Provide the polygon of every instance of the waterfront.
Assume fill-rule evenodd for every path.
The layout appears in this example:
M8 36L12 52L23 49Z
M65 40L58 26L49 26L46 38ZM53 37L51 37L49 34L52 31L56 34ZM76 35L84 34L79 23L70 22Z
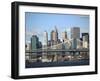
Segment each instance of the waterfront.
M26 68L42 67L46 67L67 66L76 66L85 65L89 65L89 60L90 56L89 51L89 16L81 16L73 15L65 14L67 15L62 14L58 14L36 13L38 14L32 13L28 13L27 11L26 16L26 24L25 47L25 64ZM34 18L38 20L36 22L35 24ZM83 24L79 23L79 21L84 22ZM73 19L78 21L74 21L73 23ZM66 23L69 21L70 21L70 23ZM32 23L28 22L31 21L32 21ZM44 19L45 17L46 19L46 20ZM42 20L41 21L41 22L38 21ZM41 23L42 21L42 25ZM77 22L77 26L76 24ZM41 18L42 17L44 18ZM69 20L70 19L72 20Z
M84 60L70 61L66 61L60 62L62 61L54 62L46 62L42 63L44 62L40 62L28 63L26 64L26 68L34 68L39 67L37 68L42 67L56 67L61 66L59 67L64 66L78 66L85 65L89 65L89 59L84 59Z
M26 58L25 64L26 62L25 66L26 64L26 68L30 68L41 67L49 67L64 66L74 66L85 65L89 65L89 50L88 49L80 50L75 50L71 49L69 50L58 50L60 51L56 50L55 51L49 50L46 51L46 50L41 51L43 50L39 51L41 50L37 51L36 50L33 52L27 52L27 55L26 56L30 58Z

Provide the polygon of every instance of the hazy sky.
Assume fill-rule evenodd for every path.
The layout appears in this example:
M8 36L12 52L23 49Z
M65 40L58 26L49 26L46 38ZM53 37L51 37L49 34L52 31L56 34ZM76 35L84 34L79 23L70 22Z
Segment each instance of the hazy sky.
M80 27L80 33L85 32L89 32L89 16L87 15L81 15L65 14L59 14L43 13L37 13L29 12L25 12L25 24L26 28L25 26L26 30L25 29L26 33L26 42L30 42L30 39L32 35L36 35L38 36L40 41L42 42L43 38L43 32L46 31L48 32L48 39L50 39L50 33L53 29L54 31L55 26L57 27L59 35L60 40L61 38L61 33L66 30L68 34L69 39L70 37L70 29L73 27ZM80 35L81 37L81 34Z

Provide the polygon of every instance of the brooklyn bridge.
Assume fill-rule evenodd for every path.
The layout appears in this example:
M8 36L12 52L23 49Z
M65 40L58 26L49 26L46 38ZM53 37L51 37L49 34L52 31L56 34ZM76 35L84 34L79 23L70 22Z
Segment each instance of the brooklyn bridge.
M43 62L52 62L50 61L54 62L52 61L58 61L60 58L60 60L62 59L65 60L63 59L67 60L71 60L75 59L73 60L89 59L89 48L85 48L81 47L80 42L82 43L84 41L81 41L77 39L77 40L79 43L77 45L77 49L76 47L74 48L70 48L72 47L72 43L70 43L74 40L72 38L71 40L67 40L61 43L54 45L49 46L45 46L39 49L29 50L24 51L26 52L26 57L30 57L28 58L32 61L41 60Z

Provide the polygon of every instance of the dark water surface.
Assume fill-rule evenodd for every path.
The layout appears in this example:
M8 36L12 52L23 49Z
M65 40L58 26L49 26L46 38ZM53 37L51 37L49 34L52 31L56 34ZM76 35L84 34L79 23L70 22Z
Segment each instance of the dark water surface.
M89 65L89 59L83 59L85 60L72 61L66 61L60 62L62 61L56 62L43 62L45 63L41 62L36 62L30 63L26 63L26 68L35 68L39 67L37 68L42 67L52 67L65 66L76 66L85 65Z

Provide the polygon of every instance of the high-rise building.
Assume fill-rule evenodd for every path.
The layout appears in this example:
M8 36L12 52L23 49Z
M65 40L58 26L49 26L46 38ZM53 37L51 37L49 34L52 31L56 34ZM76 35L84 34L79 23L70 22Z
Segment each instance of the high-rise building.
M51 41L52 44L57 44L58 40L58 31L56 27L55 26L55 30L52 30L51 33L51 39L52 43Z
M77 39L73 39L72 42L72 49L77 49Z
M80 28L78 27L73 27L71 30L71 35L72 43L72 47L73 49L77 49L78 45L78 40L80 40Z
M45 31L44 30L43 37L43 46L46 47L48 46L48 33Z
M34 50L39 48L39 40L37 36L36 35L32 35L31 40L31 50Z
M82 40L85 41L89 42L89 33L82 33Z
M55 27L55 31L56 33L55 37L55 41L58 41L58 31L56 25Z
M55 29L51 31L51 48L54 49L58 49L59 46L53 46L55 45L59 44L57 43L61 41L58 40L58 31L56 26L55 25ZM58 60L57 59L57 53L54 53L54 61Z
M39 40L38 47L38 48L42 48L42 44Z
M55 37L54 36L55 33L53 29L51 32L51 41L56 39L53 38Z
M43 33L43 44L42 48L46 50L48 49L48 44L49 46L48 39L48 34L45 30ZM47 58L48 54L47 52L42 52L42 62L47 62L48 60L48 56Z
M89 46L89 34L87 33L82 33L83 46L83 48L88 48Z
M71 39L80 39L80 28L78 27L73 27L71 30Z
M62 32L62 38L63 42L67 40L67 32L65 31L66 32Z
M42 43L40 42L38 37L36 36L38 35L32 35L31 40L31 51L38 50L40 48L42 48ZM39 61L39 57L41 57L42 53L41 52L39 53L30 53L32 54L31 59L34 59L34 61ZM33 56L33 54L34 54L34 55Z

